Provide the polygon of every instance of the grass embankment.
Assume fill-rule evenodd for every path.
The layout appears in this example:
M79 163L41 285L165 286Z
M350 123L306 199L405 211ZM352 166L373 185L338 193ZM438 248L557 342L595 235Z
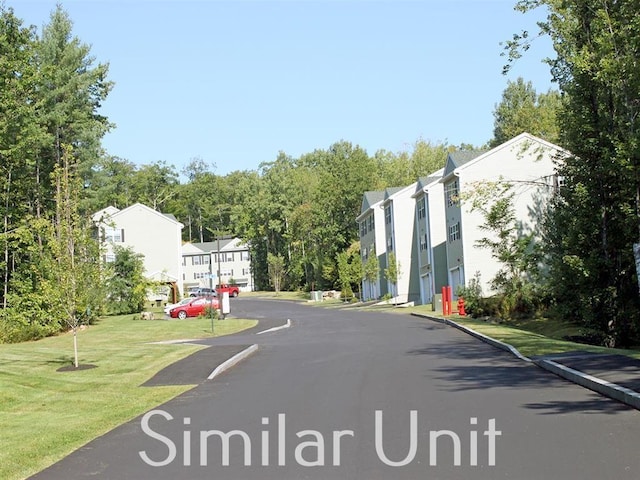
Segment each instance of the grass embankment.
M640 359L640 350L614 349L563 340L566 336L576 336L582 333L580 327L559 319L545 318L534 318L515 320L499 323L471 318L467 316L462 317L454 313L449 319L483 334L513 346L523 355L527 357L573 351L586 351L621 354ZM409 311L442 318L442 315L432 311L430 305L410 308Z
M211 321L207 318L192 318L184 320L165 320L160 309L155 309L157 320L139 320L139 315L130 315L106 317L78 334L80 364L95 364L95 368L62 372L57 371L60 367L73 365L73 338L70 333L33 342L0 345L0 446L0 478L5 480L22 479L48 466L94 438L191 388L186 386L141 387L139 386L164 367L203 347L192 345L158 345L150 342L211 337ZM251 327L257 323L252 320L229 319L214 322L215 336L228 334Z
M277 293L273 291L256 291L252 292L242 292L240 295L244 298L253 298L268 299L279 300L300 301L302 302L310 300L310 295L308 292L296 291L291 292L289 291L281 291Z

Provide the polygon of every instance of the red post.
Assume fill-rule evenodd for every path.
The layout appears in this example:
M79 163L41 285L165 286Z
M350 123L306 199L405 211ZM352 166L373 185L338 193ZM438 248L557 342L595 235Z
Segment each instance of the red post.
M451 315L452 313L452 288L451 286L447 286L447 294L448 310L448 314Z
M447 290L446 286L443 286L442 289L442 304L443 314L444 316L448 315L447 310Z

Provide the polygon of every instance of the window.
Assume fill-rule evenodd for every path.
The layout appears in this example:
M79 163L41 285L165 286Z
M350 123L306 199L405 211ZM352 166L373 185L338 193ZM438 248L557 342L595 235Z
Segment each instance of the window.
M459 193L458 180L456 180L445 187L445 194L447 206L451 207L458 204L459 198Z
M456 224L449 226L449 241L450 243L454 241L458 240L461 238L460 233L460 222L456 223Z
M242 274L243 276L248 275L250 275L251 271L251 269L249 268L243 268L242 270Z
M427 235L426 233L420 237L420 250L423 251L427 249Z
M241 260L244 261L250 261L250 256L249 251L244 251L242 252L241 253Z
M368 218L368 230L373 232L375 224L374 221L374 216L372 213Z
M106 263L111 263L115 262L115 255L113 254L106 254L104 257L105 264Z
M385 224L389 225L390 224L391 224L392 215L391 214L391 205L389 204L387 205L386 205L384 209L385 213Z
M367 248L365 247L362 251L362 257L363 261L367 262L366 261L368 257L367 256Z
M105 242L120 243L124 242L124 230L122 229L113 228L109 227L110 228L105 228Z
M363 237L367 234L367 224L366 220L365 220L360 223L360 236Z
M417 203L417 211L418 219L420 220L425 218L426 214L425 198L423 196Z
M393 240L391 236L390 236L388 237L387 238L387 250L392 251L393 251Z
M209 263L209 256L207 255L195 255L197 256L192 256L192 265L208 265Z

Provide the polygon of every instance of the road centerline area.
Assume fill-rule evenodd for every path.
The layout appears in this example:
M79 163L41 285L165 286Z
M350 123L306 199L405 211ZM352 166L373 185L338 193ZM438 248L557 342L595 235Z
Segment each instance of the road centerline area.
M239 348L255 342L260 350L214 380L203 381L193 389L102 436L33 478L38 479L76 479L98 474L111 479L298 479L425 479L429 478L482 479L509 478L532 479L637 478L640 465L635 446L640 438L639 412L568 382L448 326L405 315L313 308L293 303L240 299L234 303L235 315L250 318L252 311L271 318L292 318L297 326L267 335L248 334L210 340L210 348Z

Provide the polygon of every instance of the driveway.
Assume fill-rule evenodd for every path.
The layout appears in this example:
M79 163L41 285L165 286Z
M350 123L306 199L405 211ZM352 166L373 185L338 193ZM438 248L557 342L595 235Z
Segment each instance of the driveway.
M97 439L32 479L55 479L105 478L112 479L279 479L501 479L638 479L639 471L640 416L637 411L565 381L533 365L528 364L452 328L415 317L353 310L330 310L292 303L236 298L232 303L233 315L263 319L274 323L291 319L292 328L262 335L249 333L205 341L215 350L258 343L258 352L212 381L205 380L192 390ZM195 356L194 367L206 372Z

